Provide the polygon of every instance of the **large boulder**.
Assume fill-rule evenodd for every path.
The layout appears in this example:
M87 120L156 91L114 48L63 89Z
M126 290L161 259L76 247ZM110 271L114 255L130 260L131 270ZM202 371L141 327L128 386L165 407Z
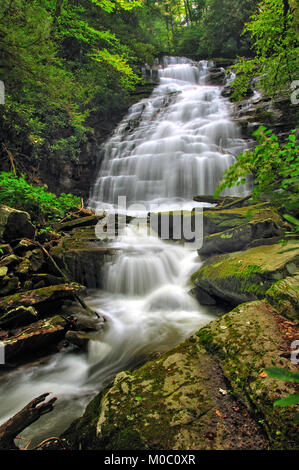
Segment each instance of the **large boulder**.
M299 442L298 427L294 421L295 407L282 408L272 406L275 400L295 393L295 384L274 380L267 376L265 369L275 366L295 371L298 370L298 366L292 365L288 354L290 347L288 340L284 337L279 327L278 318L274 309L264 301L256 301L243 304L239 306L231 312L225 315L201 329L197 334L202 345L219 361L224 374L234 392L256 415L260 422L264 427L269 438L271 447L277 449L298 449Z
M133 450L198 450L293 449L298 448L299 440L297 425L293 422L295 407L284 408L272 406L274 401L294 393L295 385L271 379L264 370L274 365L296 371L296 366L292 365L286 355L289 345L279 326L278 317L272 307L263 301L255 301L240 306L231 312L212 322L181 344L132 372L128 371L119 373L113 382L104 389L88 406L83 417L77 420L63 435L71 449ZM263 433L260 426L264 427Z
M9 242L16 239L21 238L33 238L35 233L35 229L31 222L30 215L26 212L17 210L4 205L0 205L0 242Z
M299 248L297 243L289 243L285 248L279 244L265 245L249 249L245 251L239 251L234 253L216 256L209 258L201 268L191 276L192 292L202 304L206 304L218 301L224 301L235 306L243 302L264 298L267 291L275 282L295 273L299 267Z
M133 372L120 372L113 382L89 404L83 417L73 424L65 434L67 444L74 449L103 450L185 450L262 449L266 447L266 440L242 404L229 393L222 372L218 365L200 344L199 339L195 335L158 359L150 362Z

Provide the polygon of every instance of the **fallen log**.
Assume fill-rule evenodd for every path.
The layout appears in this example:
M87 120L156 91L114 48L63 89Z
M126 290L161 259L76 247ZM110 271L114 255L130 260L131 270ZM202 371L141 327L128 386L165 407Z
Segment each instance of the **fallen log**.
M0 427L0 450L18 450L19 448L15 445L14 440L20 432L39 419L43 415L53 410L54 404L57 399L56 397L51 398L48 402L44 402L49 393L45 393L34 399L28 404L20 411L3 424Z

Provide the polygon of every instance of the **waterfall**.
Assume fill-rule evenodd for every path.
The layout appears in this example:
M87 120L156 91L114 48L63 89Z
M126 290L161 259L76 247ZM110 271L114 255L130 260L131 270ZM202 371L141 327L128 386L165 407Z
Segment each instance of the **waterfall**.
M119 196L126 196L128 204L138 202L148 207L151 202L165 203L171 206L174 201L190 201L195 196L201 194L213 194L225 170L235 162L235 157L245 149L247 144L240 136L240 131L230 117L231 108L226 99L222 97L220 87L203 85L208 76L209 64L205 61L196 64L189 60L176 60L168 58L165 62L167 66L159 70L160 83L149 98L143 100L132 106L128 114L105 145L104 160L90 199L90 206L97 209L115 207ZM247 187L227 189L226 194L235 195L246 194Z
M104 266L105 276L103 290L91 290L86 301L92 308L105 316L105 329L90 340L87 353L60 353L40 363L21 367L6 375L0 384L0 389L6 400L0 402L0 423L10 417L33 398L44 392L51 392L59 398L55 410L25 430L21 435L38 442L47 437L61 433L73 420L82 414L85 406L119 371L135 365L149 355L170 349L213 319L216 313L199 305L188 293L190 275L202 265L195 250L185 245L162 240L142 227L129 225L122 234L109 244L118 249L116 258ZM167 57L159 71L160 83L149 98L133 105L105 146L105 156L90 198L90 206L98 210L117 210L118 196L126 196L129 205L136 204L145 215L153 203L163 205L164 209L194 207L198 204L192 200L195 195L212 194L224 171L234 162L236 155L246 148L246 142L242 140L238 129L230 118L230 105L221 95L221 87L205 85L211 64L205 61L197 63L187 59ZM234 195L243 194L239 188L232 188L228 193Z

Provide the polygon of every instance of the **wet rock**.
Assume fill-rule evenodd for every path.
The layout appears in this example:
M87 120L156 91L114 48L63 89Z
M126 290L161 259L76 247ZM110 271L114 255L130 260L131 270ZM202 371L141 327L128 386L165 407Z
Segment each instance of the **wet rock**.
M27 251L34 250L36 247L36 245L32 242L30 240L24 239L18 243L14 249L14 253L19 256L22 257L26 254Z
M15 271L18 277L22 280L26 279L29 274L30 274L31 270L31 265L29 260L25 258L22 259L22 260Z
M219 210L214 210L204 209L203 214L203 227L204 235L208 235L225 231L239 226L245 224L252 223L250 224L270 219L279 227L282 226L282 220L276 210L267 203L256 204L242 207L226 208Z
M61 277L56 276L46 273L42 273L38 274L33 274L32 278L32 282L34 286L35 290L37 288L36 285L42 283L43 283L43 286L46 286L59 285L64 283L64 279Z
M35 231L34 227L31 223L30 215L26 212L17 210L4 205L0 205L0 241L5 242L9 242L16 239L21 238L33 238Z
M68 284L62 284L19 293L1 298L0 301L0 314L3 314L13 308L20 306L34 306L38 310L46 306L51 307L52 303L66 299L72 298L76 294L80 294L85 292L85 287L76 283L70 283Z
M208 84L213 85L221 85L225 84L226 80L225 70L223 69L218 68L214 68L209 70L209 75L207 79Z
M4 266L2 267L0 267L0 279L1 279L6 276L8 271L8 267Z
M5 266L9 269L13 268L20 263L20 258L19 258L13 254L3 257L2 258L0 261L0 265L1 267Z
M82 350L87 350L88 342L93 339L95 341L96 337L94 333L81 331L75 331L71 330L69 331L68 331L65 337L68 342Z
M191 293L202 300L201 291L207 294L216 300L223 300L233 305L237 305L243 302L264 298L267 291L276 281L284 279L290 274L294 274L299 269L299 249L297 244L289 244L287 248L277 244L273 245L265 245L240 252L216 256L208 259L202 268L192 275L191 280L193 288ZM295 248L291 251L289 248Z
M224 394L219 391L227 389L220 367L201 345L198 337L193 336L177 347L132 372L127 371L119 373L112 384L107 387L89 404L83 417L73 424L64 436L72 448L112 450L188 450L261 449L266 446L266 440L259 430L257 424L250 418L243 405L234 399L229 393Z
M295 274L273 284L270 289L266 293L266 298L269 303L274 306L274 307L279 314L290 319L294 321L299 321L299 274Z
M256 222L251 222L247 224L243 224L237 227L229 229L225 231L204 237L202 246L198 251L201 256L208 256L232 252L249 248L253 245L258 246L264 244L265 240L273 244L278 242L283 230L276 225L271 218L262 221Z
M274 315L275 311L265 301L255 301L238 306L235 310L210 323L197 333L201 344L219 361L224 374L234 392L247 406L249 410L254 411L265 428L272 449L297 449L299 444L298 428L293 419L296 407L274 407L273 402L295 392L295 385L269 378L264 372L266 368L276 366L296 371L296 366L292 365L289 359L284 358L282 351L289 347L282 335Z
M54 317L50 318L33 323L28 327L24 328L13 336L4 339L3 343L5 350L5 361L9 362L19 357L23 358L26 354L34 352L41 354L44 349L62 340L65 334L66 323L64 319L58 315Z

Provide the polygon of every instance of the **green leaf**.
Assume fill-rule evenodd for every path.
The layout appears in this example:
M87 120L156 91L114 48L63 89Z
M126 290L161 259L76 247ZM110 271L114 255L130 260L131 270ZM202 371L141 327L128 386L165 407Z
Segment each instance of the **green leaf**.
M266 370L266 374L267 373L269 377L288 382L292 382L299 383L299 372L292 372L287 369L279 368L275 367L271 367L267 369Z
M274 406L280 406L282 407L287 406L291 406L296 404L299 403L299 393L297 393L281 399L280 399L274 402Z

